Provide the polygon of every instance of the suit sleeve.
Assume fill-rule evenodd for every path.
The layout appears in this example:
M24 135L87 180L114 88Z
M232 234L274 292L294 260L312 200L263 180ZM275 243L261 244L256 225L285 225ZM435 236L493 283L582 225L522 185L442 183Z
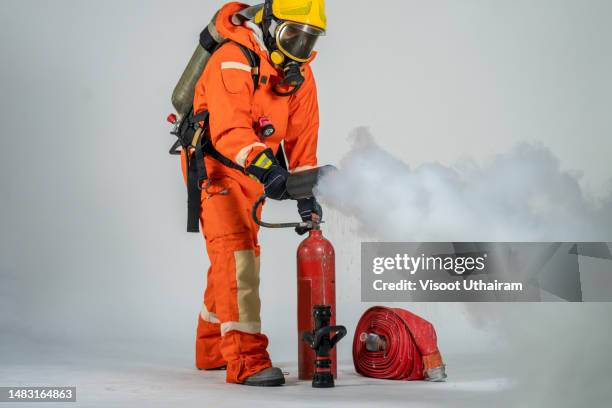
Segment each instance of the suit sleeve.
M214 53L196 87L196 93L194 99L194 112L200 112L207 108L210 114L210 133L213 146L225 157L244 167L247 157L266 148L254 131L251 110L254 88L250 65L241 50L234 44L227 44Z
M287 134L285 141L285 151L287 155L289 170L294 172L309 169L317 166L317 148L319 124L319 118L318 99L316 85L312 71L310 66L306 66L304 74L305 78L305 82L297 93L291 96L290 107L290 113L288 125Z

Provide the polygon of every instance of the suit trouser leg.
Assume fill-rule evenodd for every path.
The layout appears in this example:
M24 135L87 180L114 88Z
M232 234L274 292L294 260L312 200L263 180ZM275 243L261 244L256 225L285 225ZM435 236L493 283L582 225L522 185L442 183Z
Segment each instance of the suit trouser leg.
M220 325L220 321L215 312L214 295L214 288L211 277L212 271L212 266L208 271L207 286L204 297L205 299L198 317L197 333L196 340L196 367L199 369L214 369L222 367L227 364L221 353L220 344L221 340Z
M213 368L227 364L227 382L243 382L245 378L270 366L271 362L267 352L268 338L261 331L259 287L259 247L257 239L258 228L250 216L251 207L262 188L246 177L243 183L227 177L213 181L203 196L202 211L202 220L207 250L211 262L203 307L199 319L196 347L196 363L199 368Z

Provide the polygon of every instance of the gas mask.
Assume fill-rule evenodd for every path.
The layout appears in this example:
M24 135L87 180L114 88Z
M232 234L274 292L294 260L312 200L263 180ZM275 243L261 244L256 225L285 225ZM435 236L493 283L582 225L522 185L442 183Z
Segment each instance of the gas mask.
M319 37L325 35L325 31L311 25L288 21L279 21L272 15L272 0L267 0L264 6L262 25L264 40L269 51L271 61L283 70L283 79L279 85L291 87L289 91L283 92L275 88L274 92L280 96L291 96L299 90L304 81L301 69L302 64L306 62L311 58L314 47Z

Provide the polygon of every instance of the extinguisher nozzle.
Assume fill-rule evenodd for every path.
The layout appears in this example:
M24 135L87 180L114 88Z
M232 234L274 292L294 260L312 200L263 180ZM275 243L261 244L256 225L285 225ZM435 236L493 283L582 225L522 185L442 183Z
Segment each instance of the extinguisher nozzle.
M313 316L315 326L313 332L306 332L302 333L302 339L315 351L316 357L314 374L312 384L312 388L330 388L335 386L332 371L332 361L330 357L331 351L337 343L340 340L346 335L347 331L344 326L330 326L330 322L332 315L331 306L327 305L315 305L313 309Z
M333 376L330 371L326 373L315 373L313 377L312 386L314 388L331 388L335 387Z

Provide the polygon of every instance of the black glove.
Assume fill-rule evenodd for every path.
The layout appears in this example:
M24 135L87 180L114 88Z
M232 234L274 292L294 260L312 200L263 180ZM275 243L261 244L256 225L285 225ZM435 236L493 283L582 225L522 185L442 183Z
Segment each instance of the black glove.
M313 221L312 216L315 213L318 217L318 221L322 220L323 214L322 208L317 201L315 197L310 198L297 200L298 211L303 222ZM312 229L307 227L299 227L299 226L294 229L298 235L303 235Z
M284 200L289 198L286 188L287 179L289 175L288 171L281 167L271 149L266 149L256 156L250 165L246 169L246 173L256 179L264 185L265 194L269 198L276 200Z

